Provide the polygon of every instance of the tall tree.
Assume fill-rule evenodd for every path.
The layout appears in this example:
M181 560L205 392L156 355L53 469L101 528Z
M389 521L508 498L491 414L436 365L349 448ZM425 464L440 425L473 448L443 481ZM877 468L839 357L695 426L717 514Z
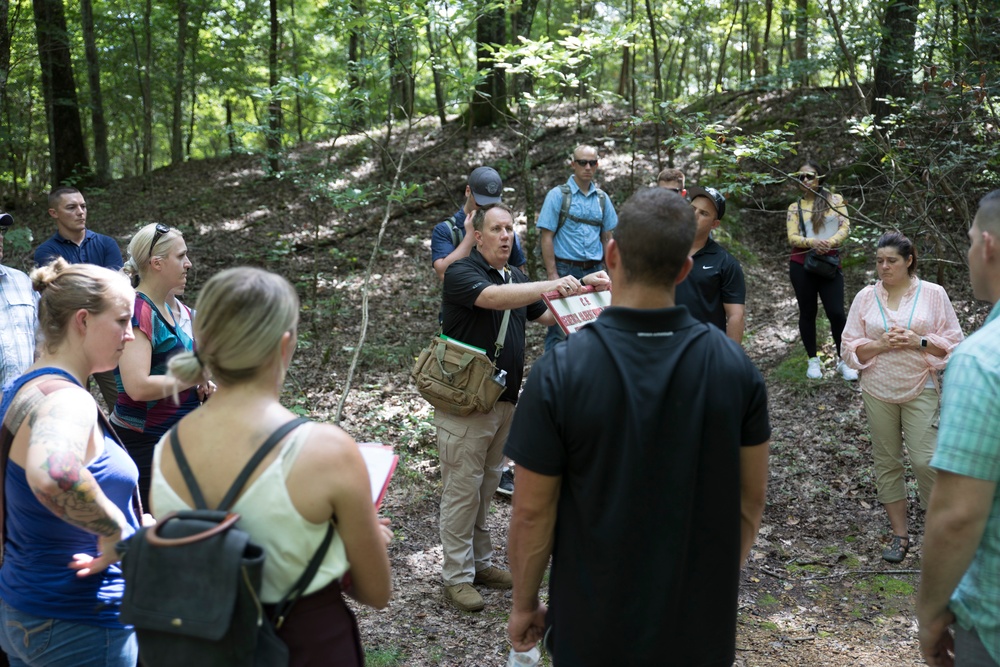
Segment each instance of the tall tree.
M507 89L505 71L500 68L494 68L491 62L492 54L489 44L506 44L506 21L504 5L490 5L478 16L476 24L476 50L478 67L484 75L476 87L470 106L470 126L481 127L497 124L507 113Z
M171 164L179 164L184 160L182 121L183 111L182 107L184 87L184 71L187 46L188 16L188 0L177 0L177 31L174 72L172 87L171 148Z
M794 58L802 69L799 79L800 85L808 85L809 81L805 68L809 55L808 43L809 37L809 7L808 0L796 0L795 23Z
M50 180L52 185L56 186L70 179L87 175L90 169L83 133L74 75L72 68L69 39L62 0L33 0L36 34L48 133L50 158Z
M270 14L270 36L268 52L269 89L267 147L269 162L272 173L280 172L281 130L281 111L280 102L276 91L278 83L278 43L280 28L278 17L278 0L269 0Z
M871 111L878 122L890 113L891 107L885 100L886 96L905 97L912 82L913 59L915 47L916 23L919 7L919 0L890 0L882 25L882 38L875 66Z
M98 183L105 184L110 180L110 162L108 150L108 134L104 111L101 87L101 71L94 29L93 9L91 0L80 0L82 29L86 57L92 122L94 138L95 178Z

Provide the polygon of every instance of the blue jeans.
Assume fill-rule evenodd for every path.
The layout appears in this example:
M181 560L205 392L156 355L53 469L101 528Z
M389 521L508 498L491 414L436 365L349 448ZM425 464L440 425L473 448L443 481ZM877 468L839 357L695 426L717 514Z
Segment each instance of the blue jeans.
M0 599L0 646L7 655L12 667L135 667L138 656L138 645L133 630L122 627L108 628L49 618L43 618L21 612Z
M560 277L571 275L582 281L584 276L600 271L604 271L604 264L600 263L589 269L585 269L560 261L557 258L556 263L557 272ZM549 327L544 343L544 351L548 351L557 344L567 338L559 325L554 325Z

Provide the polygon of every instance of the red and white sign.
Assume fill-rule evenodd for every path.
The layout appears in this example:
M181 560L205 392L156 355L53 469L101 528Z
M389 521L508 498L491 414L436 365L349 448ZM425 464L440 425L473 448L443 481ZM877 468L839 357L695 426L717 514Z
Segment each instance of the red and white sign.
M611 294L610 290L596 291L590 286L584 286L582 292L568 296L561 296L557 290L542 294L542 298L555 317L559 325L567 335L574 332L586 324L595 320L602 310L611 305Z

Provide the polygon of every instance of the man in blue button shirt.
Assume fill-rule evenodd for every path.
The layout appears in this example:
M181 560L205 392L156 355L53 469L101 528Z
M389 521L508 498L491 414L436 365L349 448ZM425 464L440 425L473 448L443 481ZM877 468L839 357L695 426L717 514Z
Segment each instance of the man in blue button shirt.
M71 264L80 263L94 264L116 271L123 267L122 253L116 241L112 238L87 229L87 204L82 194L75 188L64 186L52 190L48 197L49 215L56 220L57 231L35 250L34 259L36 266L46 265L59 256ZM93 374L110 413L114 407L117 397L117 385L112 370Z
M548 279L555 280L562 276L573 276L580 279L589 274L604 270L605 247L618 220L614 207L608 197L593 181L598 168L598 152L594 146L580 145L573 152L570 163L573 173L565 184L551 189L546 196L537 221L542 256ZM559 325L549 328L545 341L546 351L565 338ZM567 195L569 207L564 211Z
M87 263L99 265L117 271L123 267L123 258L119 247L114 239L87 229L87 204L82 194L77 189L65 186L54 189L50 194L48 200L50 216L56 220L57 231L36 249L34 256L36 267L50 263L55 257L62 257L70 263Z

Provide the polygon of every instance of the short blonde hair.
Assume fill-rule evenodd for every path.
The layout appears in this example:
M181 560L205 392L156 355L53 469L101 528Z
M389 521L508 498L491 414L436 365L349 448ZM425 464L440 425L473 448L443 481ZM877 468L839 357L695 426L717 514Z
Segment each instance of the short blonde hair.
M235 384L252 378L274 357L284 333L295 330L298 321L299 299L292 285L281 276L254 267L237 267L222 271L208 280L202 289L197 300L193 328L196 351L179 353L168 361L168 373L186 384L209 376L222 384Z
M122 270L130 279L133 287L138 286L140 280L145 277L150 261L153 257L163 257L168 252L174 240L178 238L183 238L183 234L177 229L172 227L157 238L155 247L151 246L156 232L157 223L150 223L138 230L133 236L127 248L128 258L125 263Z
M126 277L122 274L94 264L71 264L63 258L59 257L47 265L34 269L30 275L34 290L41 294L38 315L38 342L50 353L54 352L65 338L71 320L76 312L82 309L94 314L102 314L111 304L111 296L117 288L128 287Z

